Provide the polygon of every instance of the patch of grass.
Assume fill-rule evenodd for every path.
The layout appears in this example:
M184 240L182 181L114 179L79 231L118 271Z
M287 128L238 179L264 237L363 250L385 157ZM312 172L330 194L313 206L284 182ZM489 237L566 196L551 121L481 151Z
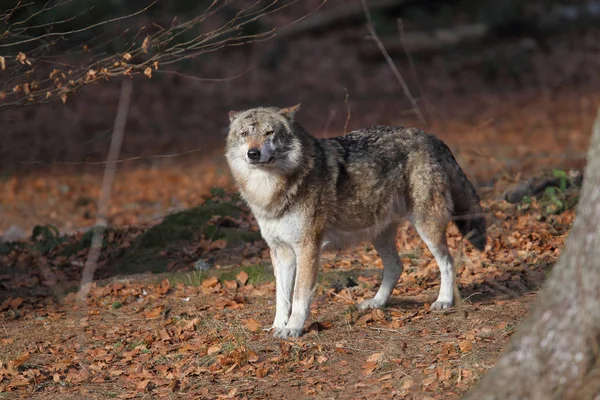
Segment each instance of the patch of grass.
M265 265L253 265L251 266L242 267L226 270L222 270L220 274L217 275L219 280L222 282L229 280L236 280L236 276L243 271L248 274L248 284L256 285L267 282L273 280L273 274L269 271L267 271Z
M200 286L201 284L209 275L200 271L192 271L188 272L182 272L178 273L170 274L167 278L172 286L176 286L177 284L182 283L189 286Z
M143 340L135 340L131 342L127 347L129 350L133 350L137 348L138 347L142 347L142 350L147 349L147 345L145 341Z
M120 302L116 301L117 302L112 303L111 308L114 309L118 309L122 307L124 305Z
M199 271L179 272L168 274L162 274L156 277L156 281L159 282L165 278L169 280L171 286L175 286L180 283L191 286L200 286L205 279L215 276L222 283L228 280L236 280L237 275L244 270L248 275L248 284L256 285L268 282L274 280L273 273L269 265L264 264L222 269L215 269L204 272Z

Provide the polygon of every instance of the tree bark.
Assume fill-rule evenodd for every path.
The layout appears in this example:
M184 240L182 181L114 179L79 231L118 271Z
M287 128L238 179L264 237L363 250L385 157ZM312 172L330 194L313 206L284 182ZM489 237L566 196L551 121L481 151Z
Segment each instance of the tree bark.
M491 400L528 399L532 400L563 399L600 399L600 353L599 349L600 327L600 112L594 126L576 219L567 240L566 246L525 322L519 328L516 335L491 371L485 375L477 386L466 395L464 399Z

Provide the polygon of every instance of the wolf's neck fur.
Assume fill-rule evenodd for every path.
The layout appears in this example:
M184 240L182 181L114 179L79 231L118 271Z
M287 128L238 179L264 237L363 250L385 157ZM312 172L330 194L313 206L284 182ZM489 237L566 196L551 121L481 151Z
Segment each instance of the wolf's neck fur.
M293 168L285 172L273 170L257 168L250 169L246 168L232 168L234 176L239 186L241 194L257 217L278 217L286 212L292 200L298 195L299 189L314 166L315 150L315 139L310 135L298 124L293 124L294 131L300 143L299 148L291 151L297 151L296 164Z

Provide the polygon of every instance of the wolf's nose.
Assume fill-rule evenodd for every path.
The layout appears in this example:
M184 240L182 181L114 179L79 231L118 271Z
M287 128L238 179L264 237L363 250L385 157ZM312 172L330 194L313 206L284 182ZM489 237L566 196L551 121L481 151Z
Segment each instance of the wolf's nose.
M249 159L255 161L260 159L261 154L260 150L256 148L249 149L247 154Z

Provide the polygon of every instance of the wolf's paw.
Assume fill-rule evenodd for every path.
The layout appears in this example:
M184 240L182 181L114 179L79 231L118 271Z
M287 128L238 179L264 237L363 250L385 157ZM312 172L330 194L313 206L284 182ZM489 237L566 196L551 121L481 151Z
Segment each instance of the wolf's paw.
M374 309L380 308L384 306L385 305L381 302L377 301L373 298L373 299L366 300L361 302L356 305L359 310Z
M302 333L302 328L295 329L289 328L275 328L274 331L273 336L277 338L285 339L294 337L295 338L300 337Z
M280 318L276 317L273 323L272 328L275 329L284 329L286 326L289 320L289 317L284 318Z
M439 310L451 308L453 304L452 305L452 301L443 301L437 300L439 301L435 301L430 307L430 310Z

